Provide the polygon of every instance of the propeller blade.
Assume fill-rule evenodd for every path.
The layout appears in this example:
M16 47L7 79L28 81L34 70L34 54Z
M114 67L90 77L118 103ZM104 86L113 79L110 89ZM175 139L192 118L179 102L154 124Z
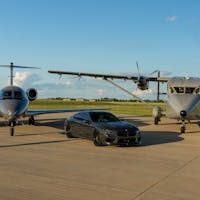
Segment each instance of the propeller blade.
M137 61L136 60L136 65L138 73L138 77L140 77L140 71L139 66Z
M158 70L156 70L152 72L147 76L150 76L160 71Z

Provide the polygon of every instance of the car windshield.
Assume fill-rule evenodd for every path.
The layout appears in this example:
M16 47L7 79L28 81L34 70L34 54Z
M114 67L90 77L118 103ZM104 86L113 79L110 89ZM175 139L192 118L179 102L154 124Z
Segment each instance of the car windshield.
M113 122L120 121L119 119L110 113L102 112L92 112L91 111L90 116L93 122Z

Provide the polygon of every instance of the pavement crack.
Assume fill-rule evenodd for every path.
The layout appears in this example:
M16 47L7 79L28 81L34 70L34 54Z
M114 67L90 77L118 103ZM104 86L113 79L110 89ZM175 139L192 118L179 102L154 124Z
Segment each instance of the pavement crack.
M144 194L154 188L162 182L169 178L169 177L173 175L179 171L184 168L195 160L197 160L198 159L200 155L198 155L194 157L188 161L184 164L174 170L170 173L160 179L154 183L138 194L134 197L129 200L136 200Z

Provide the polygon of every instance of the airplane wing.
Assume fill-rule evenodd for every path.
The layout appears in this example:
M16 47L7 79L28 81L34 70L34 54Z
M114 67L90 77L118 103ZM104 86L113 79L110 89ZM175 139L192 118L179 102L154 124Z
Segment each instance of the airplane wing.
M107 110L111 110L107 108L108 109L104 108L106 109L102 108L103 109L97 108L87 108L85 109L49 109L43 110L45 109L41 109L35 110L37 109L32 110L28 110L25 114L26 117L37 115L48 114L58 113L73 112L89 111Z
M91 73L78 72L62 71L50 70L47 72L56 74L61 75L75 75L80 77L84 76L97 78L108 79L116 79L131 80L136 81L138 80L138 76L126 75L119 75L107 74ZM167 82L166 78L156 77L147 77L148 81L159 82L157 81L162 82Z

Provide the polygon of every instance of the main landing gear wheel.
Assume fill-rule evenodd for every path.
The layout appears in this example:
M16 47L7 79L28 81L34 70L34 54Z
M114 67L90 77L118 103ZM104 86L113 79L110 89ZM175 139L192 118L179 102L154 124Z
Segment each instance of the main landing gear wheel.
M154 120L154 124L157 125L158 125L159 121L160 121L159 117L155 117Z
M28 124L31 125L35 125L35 121L34 116L31 116L28 121Z

